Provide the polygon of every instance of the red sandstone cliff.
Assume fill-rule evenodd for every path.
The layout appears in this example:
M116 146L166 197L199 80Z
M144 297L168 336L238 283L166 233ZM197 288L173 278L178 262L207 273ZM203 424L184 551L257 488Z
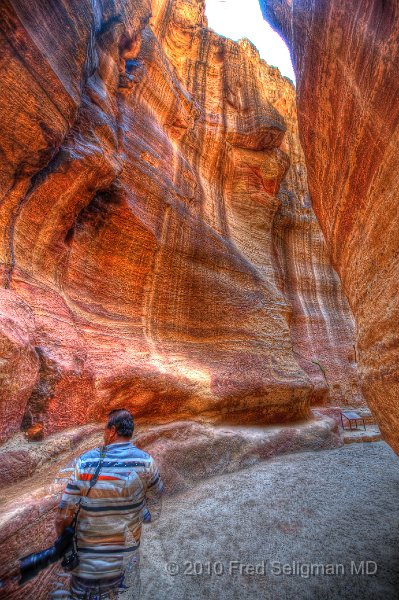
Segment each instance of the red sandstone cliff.
M309 182L313 204L357 322L357 352L364 394L388 442L398 451L399 401L398 367L399 361L399 293L399 220L398 203L399 83L397 72L399 57L399 7L395 0L367 0L361 3L350 0L325 0L314 2L294 0L262 0L264 14L283 34L291 47L298 81L298 112L302 143L306 154Z
M310 205L303 157L298 137L293 86L262 61L249 42L233 43L206 29L203 2L174 0L89 2L85 0L60 0L56 8L18 0L6 0L0 7L1 79L0 109L3 116L0 141L1 313L1 348L3 392L0 406L1 438L42 421L45 433L100 417L114 405L130 406L138 416L156 421L207 416L217 421L271 422L307 417L309 402L324 401L354 404L360 402L353 348L354 324Z

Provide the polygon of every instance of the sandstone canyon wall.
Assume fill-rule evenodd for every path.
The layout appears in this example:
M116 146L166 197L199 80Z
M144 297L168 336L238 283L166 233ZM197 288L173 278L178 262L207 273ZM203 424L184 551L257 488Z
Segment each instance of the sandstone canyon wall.
M357 351L363 391L387 441L399 453L399 293L399 171L398 167L399 121L399 83L397 72L399 61L399 6L395 0L370 0L360 3L349 0L324 0L313 2L301 0L262 0L264 15L285 37L292 51L298 83L298 115L302 142L307 160L309 183L313 204L357 323Z
M310 205L304 161L297 130L294 88L277 70L266 66L249 42L233 43L207 29L203 1L173 0L62 0L53 4L6 0L0 6L1 115L0 161L1 359L2 396L0 404L1 441L18 431L43 427L44 434L100 418L114 406L126 405L140 418L153 421L206 417L216 421L271 422L305 418L311 402L361 403L353 345L353 320Z

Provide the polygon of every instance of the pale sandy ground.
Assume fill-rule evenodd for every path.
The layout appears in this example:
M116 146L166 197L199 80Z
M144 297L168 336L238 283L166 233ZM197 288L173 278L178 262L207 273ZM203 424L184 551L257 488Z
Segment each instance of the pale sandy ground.
M399 600L399 459L384 442L348 445L335 450L285 455L238 472L212 478L199 483L188 493L165 500L161 521L146 527L142 547L142 587L141 600L195 600L200 599L241 600ZM299 575L276 574L284 564L291 566L294 560L305 570L310 563L342 564L346 574L316 575L306 578ZM230 574L230 560L253 565L265 563L265 574L251 575ZM358 566L361 561L375 561L378 567L377 575L351 573L351 560ZM171 561L177 564L180 573L174 576L166 574L166 564ZM191 572L194 560L198 571L203 564L204 573L194 576L183 571ZM207 574L215 569L223 574Z

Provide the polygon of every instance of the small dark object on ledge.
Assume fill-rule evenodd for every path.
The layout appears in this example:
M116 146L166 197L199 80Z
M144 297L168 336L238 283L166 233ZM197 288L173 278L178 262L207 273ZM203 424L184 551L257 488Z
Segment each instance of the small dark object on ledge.
M38 422L28 428L25 433L26 436L28 441L31 442L42 441L44 436L43 433L43 424L42 422Z
M366 429L365 422L364 417L363 417L354 411L341 411L341 418L342 428L345 430L343 418L345 417L349 423L349 429L352 430L352 422L356 423L355 424L355 429L358 429L358 421L362 421L363 426L365 431Z

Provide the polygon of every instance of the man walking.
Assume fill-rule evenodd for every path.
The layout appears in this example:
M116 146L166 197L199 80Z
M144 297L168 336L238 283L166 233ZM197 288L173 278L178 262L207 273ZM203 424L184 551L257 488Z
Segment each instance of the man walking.
M133 416L128 410L119 409L111 411L104 433L104 447L91 450L82 455L77 461L74 473L66 486L56 517L56 529L58 535L76 519L76 535L77 557L73 555L69 596L62 596L60 588L53 591L53 598L70 598L74 600L111 600L123 597L128 590L129 598L139 598L139 549L142 523L151 519L146 503L159 500L163 491L163 484L154 461L150 455L134 446L131 442L134 426Z

